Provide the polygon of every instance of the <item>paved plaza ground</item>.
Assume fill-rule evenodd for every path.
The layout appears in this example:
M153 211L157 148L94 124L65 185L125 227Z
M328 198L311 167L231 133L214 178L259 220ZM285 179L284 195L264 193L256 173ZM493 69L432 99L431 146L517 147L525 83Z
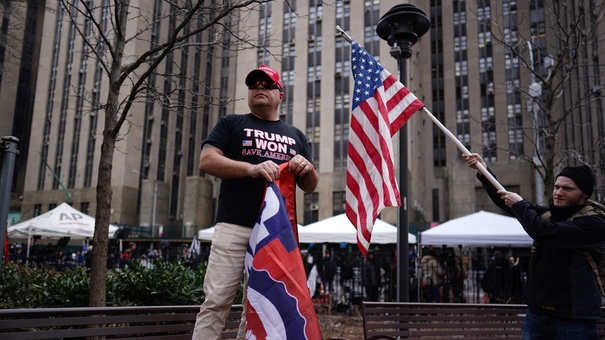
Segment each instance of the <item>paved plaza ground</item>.
M318 315L318 316L323 337L326 340L334 339L358 340L364 338L363 324L361 316L341 315Z

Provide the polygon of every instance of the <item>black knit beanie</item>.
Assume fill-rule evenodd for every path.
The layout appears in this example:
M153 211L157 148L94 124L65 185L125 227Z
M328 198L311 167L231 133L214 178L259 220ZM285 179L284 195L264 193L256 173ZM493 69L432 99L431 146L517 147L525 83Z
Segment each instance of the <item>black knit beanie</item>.
M589 196L592 195L596 181L594 173L589 166L585 165L574 167L566 167L555 177L563 176L567 177L573 180L576 184L583 192Z

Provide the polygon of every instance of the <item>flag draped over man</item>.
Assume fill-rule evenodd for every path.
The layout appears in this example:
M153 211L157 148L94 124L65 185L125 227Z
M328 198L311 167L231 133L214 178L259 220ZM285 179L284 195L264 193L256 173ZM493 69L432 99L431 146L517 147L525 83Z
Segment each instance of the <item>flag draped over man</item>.
M401 205L400 195L395 173L393 159L393 150L391 137L399 130L414 113L425 105L417 98L400 82L379 64L363 47L353 41L352 46L351 66L354 79L354 88L349 137L346 184L346 215L357 229L358 248L365 256L369 247L374 223L383 207ZM400 169L405 175L406 169Z
M314 340L322 338L316 314L306 282L306 276L298 244L280 191L275 183L269 183L266 189L264 202L251 235L246 256L245 265L248 276L246 299L246 339L297 339Z

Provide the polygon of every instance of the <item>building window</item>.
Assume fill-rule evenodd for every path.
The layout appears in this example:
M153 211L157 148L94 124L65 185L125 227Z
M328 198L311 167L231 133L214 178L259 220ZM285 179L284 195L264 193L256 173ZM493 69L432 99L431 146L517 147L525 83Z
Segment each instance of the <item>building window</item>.
M80 211L85 214L90 215L89 213L90 203L88 202L81 202L80 207Z
M319 201L319 193L311 193L309 194L305 193L304 198L304 218L303 222L306 224L312 223L318 221Z
M33 213L34 217L37 216L39 216L41 213L42 205L40 204L35 204L34 206Z
M344 191L335 191L337 192L333 192L333 214L334 216L339 215L345 213L346 197L346 192Z

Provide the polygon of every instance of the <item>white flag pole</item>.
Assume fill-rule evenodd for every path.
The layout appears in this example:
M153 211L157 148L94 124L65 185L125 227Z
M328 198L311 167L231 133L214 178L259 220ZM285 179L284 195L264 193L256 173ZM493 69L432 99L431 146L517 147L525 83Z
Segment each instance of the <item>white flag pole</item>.
M339 25L336 25L336 29L347 42L352 43L353 40L352 39Z
M449 138L455 143L459 150L468 155L471 154L469 150L443 125L426 107L422 107L422 111L427 114L434 124L438 126L445 134ZM476 166L478 171L483 175L490 181L492 185L499 190L506 190L497 180L481 163L477 163Z

